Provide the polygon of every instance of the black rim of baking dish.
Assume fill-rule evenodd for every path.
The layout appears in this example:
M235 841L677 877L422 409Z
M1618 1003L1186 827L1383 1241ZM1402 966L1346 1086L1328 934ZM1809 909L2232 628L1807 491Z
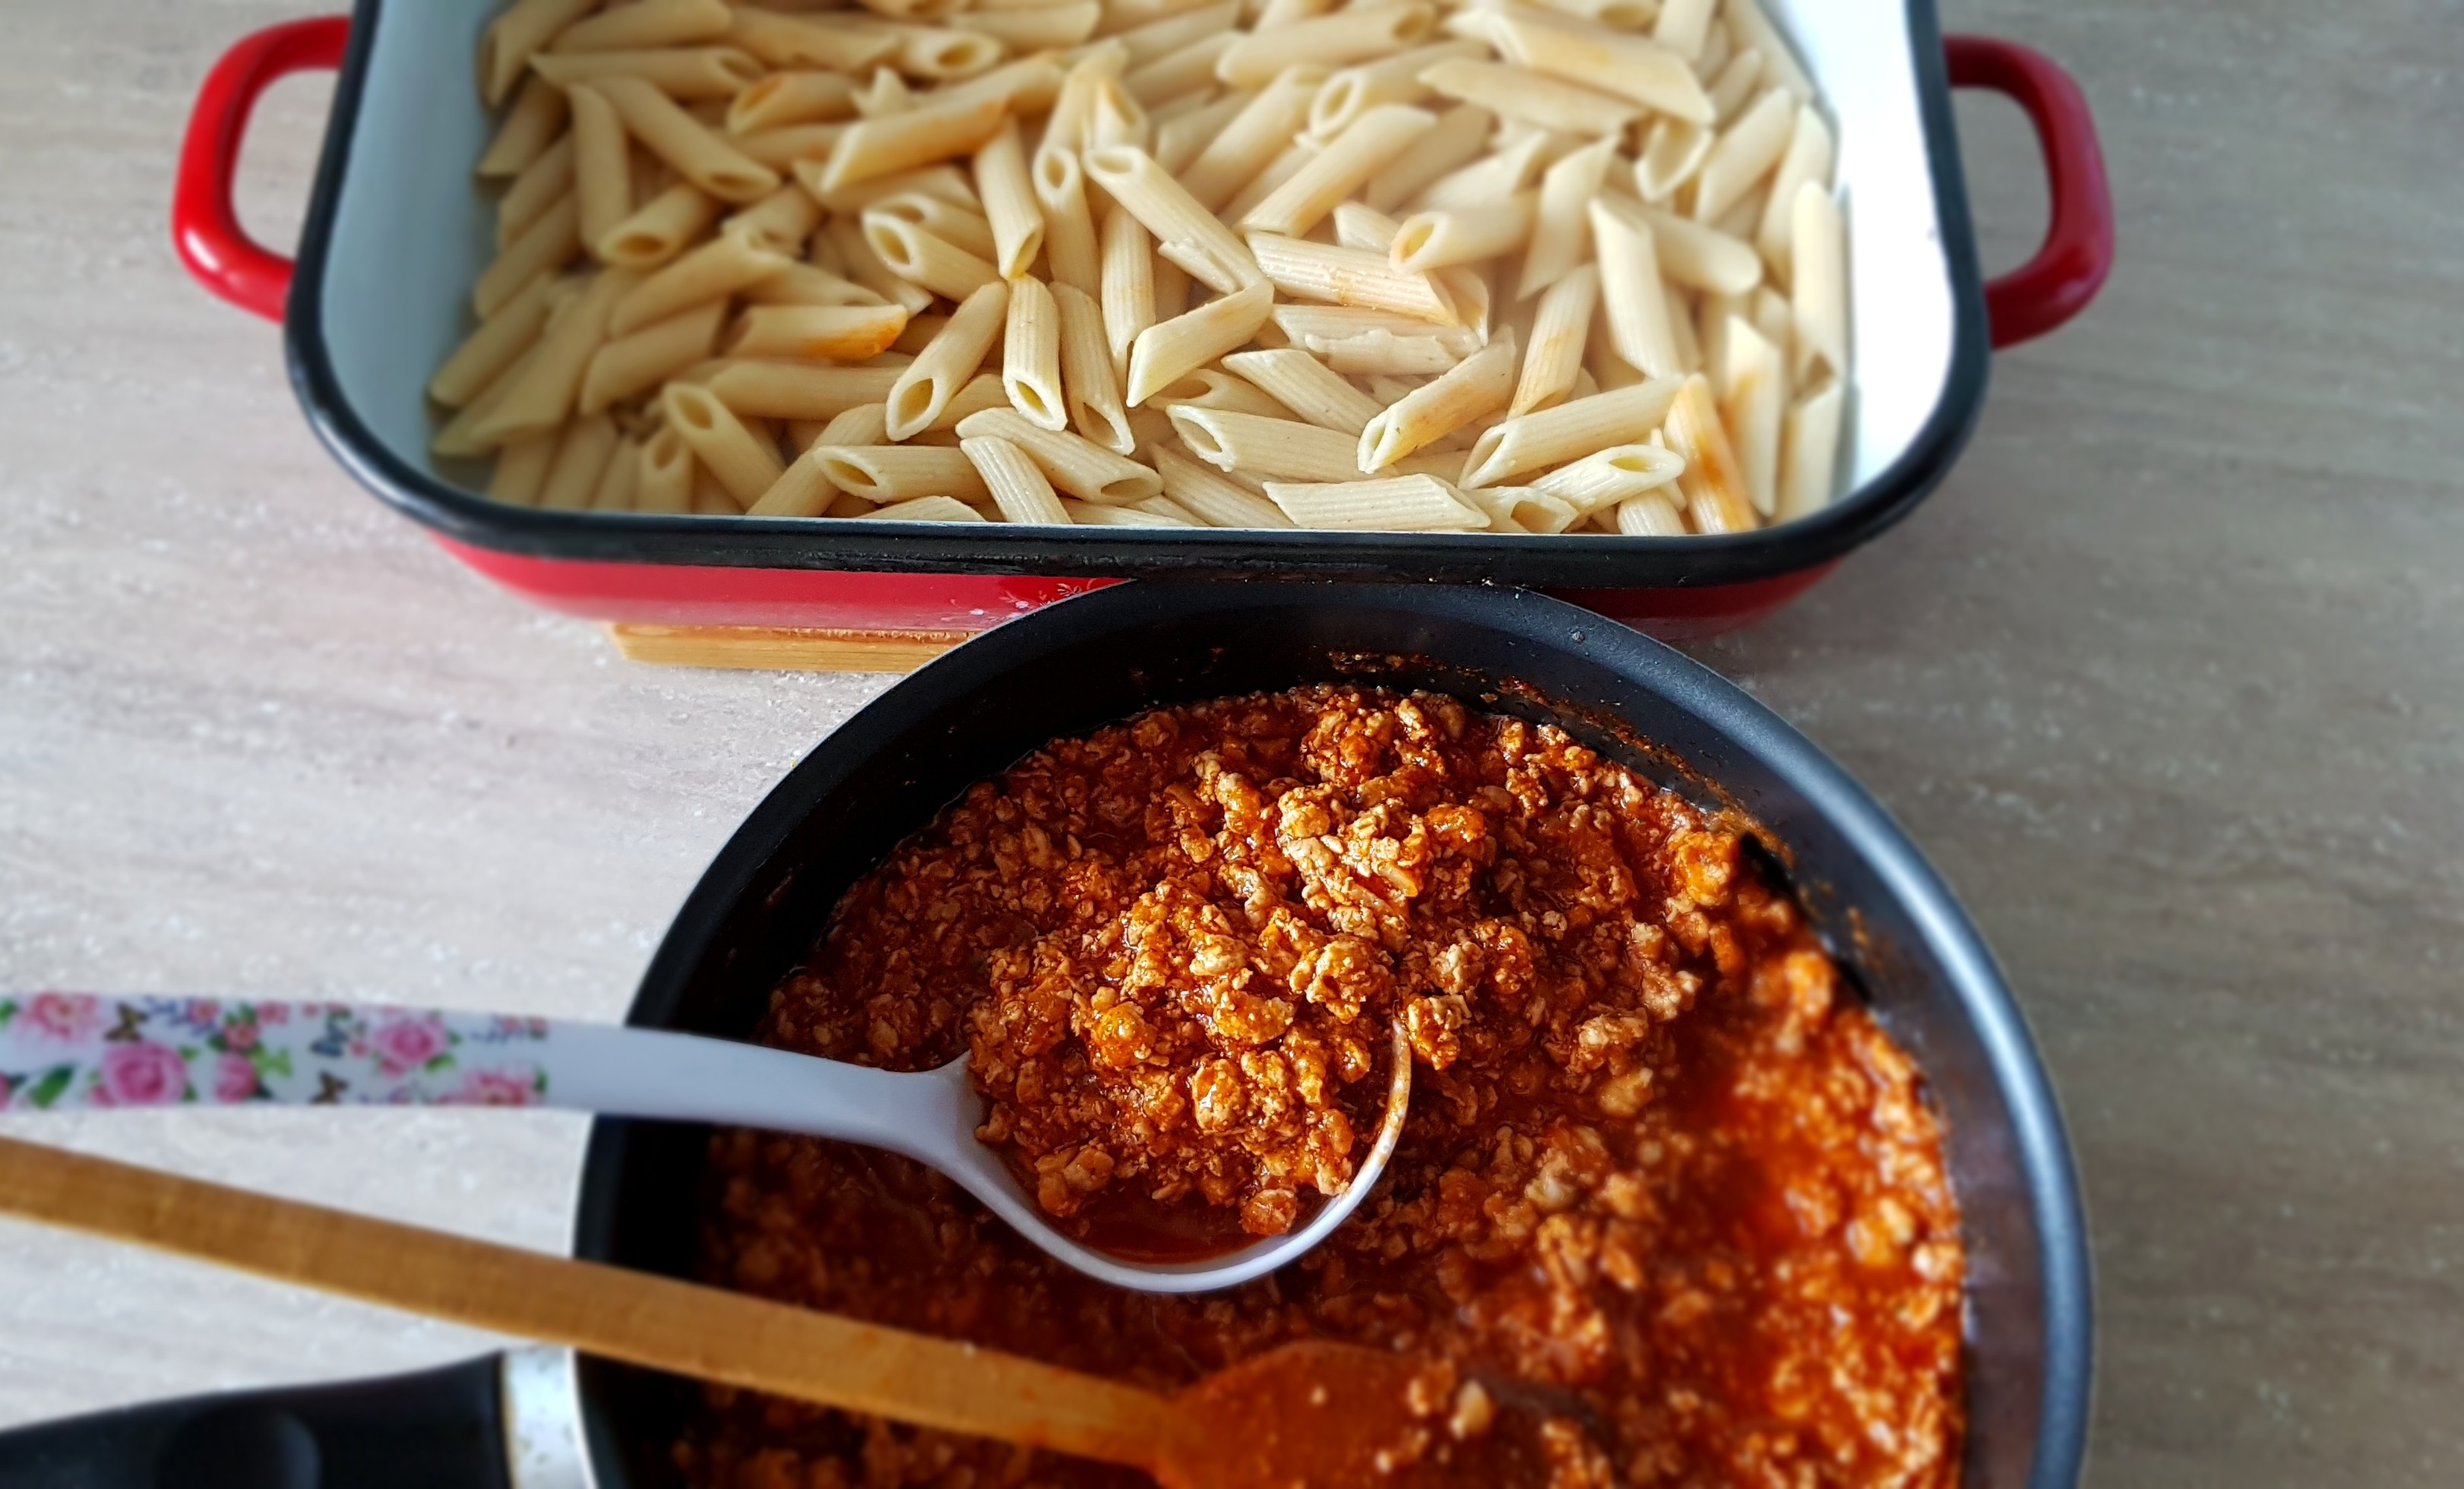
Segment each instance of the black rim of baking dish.
M384 501L448 538L501 552L569 560L850 571L1198 578L1289 577L1648 590L1749 583L1803 570L1841 557L1898 521L1943 479L1980 415L1990 361L1981 280L1952 115L1947 63L1933 0L1907 0L1908 33L1953 308L1951 361L1939 402L1907 449L1890 467L1823 512L1778 527L1729 536L1679 537L1127 529L1042 529L1003 524L913 523L554 512L497 503L456 489L394 455L344 398L326 345L320 307L334 225L385 0L358 0L284 318L292 379L309 421L336 458ZM1887 334L1882 328L1859 328L1865 339Z
M1241 585L1144 580L1067 600L979 637L899 682L819 743L745 819L686 900L645 974L627 1021L741 1038L777 974L782 936L799 955L813 932L803 902L823 907L922 819L906 799L926 779L909 751L927 738L985 755L970 780L994 774L1015 758L967 724L989 692L1051 670L1059 658L1158 626L1206 622L1226 638L1246 634L1241 618L1301 611L1329 617L1326 656L1349 656L1343 615L1362 616L1359 630L1476 627L1492 657L1474 671L1493 681L1578 663L1690 717L1717 745L1659 773L1692 795L1721 796L1717 781L1758 771L1786 786L1864 863L1941 968L2006 1110L2015 1189L2033 1218L2042 1333L2035 1436L2027 1482L2039 1489L2075 1484L2083 1458L2092 1374L2092 1296L2085 1223L2064 1124L2033 1040L1991 952L1947 886L1881 805L1806 737L1727 680L1656 641L1555 599L1519 590L1265 581ZM575 1232L577 1256L683 1273L691 1267L672 1186L627 1183L630 1174L699 1169L706 1128L602 1120L595 1123L583 1167ZM658 1413L635 1371L584 1362L584 1429L603 1475L628 1462L627 1426ZM1538 700L1538 713L1595 721L1614 752L1632 730L1610 699L1568 695ZM1441 639L1421 657L1361 658L1365 670L1422 667L1454 691ZM818 851L797 842L823 808L838 810ZM1157 680L1176 702L1191 682ZM1819 902L1824 887L1798 882L1798 892ZM1834 906L1835 919L1863 925L1856 912ZM1127 680L1144 694L1148 675L1133 670ZM1889 954L1865 946L1858 960Z

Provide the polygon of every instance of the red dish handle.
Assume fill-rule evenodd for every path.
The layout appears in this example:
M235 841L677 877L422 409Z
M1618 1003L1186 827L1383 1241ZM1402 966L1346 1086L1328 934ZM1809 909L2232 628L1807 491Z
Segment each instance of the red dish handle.
M2089 104L2075 78L2056 61L2032 48L1996 38L1956 33L1945 39L1951 86L1986 88L2011 98L2028 114L2038 137L2050 183L2051 217L2045 241L2031 262L1985 286L1991 343L1997 350L2042 336L2073 318L2092 301L2110 271L2114 252L2114 216L2101 150Z
M282 318L293 271L292 261L251 240L238 221L232 189L247 122L262 92L276 79L297 72L340 67L348 38L349 17L337 15L283 23L253 33L231 48L209 74L193 110L184 139L172 209L173 237L183 260L196 280L231 302L278 322Z

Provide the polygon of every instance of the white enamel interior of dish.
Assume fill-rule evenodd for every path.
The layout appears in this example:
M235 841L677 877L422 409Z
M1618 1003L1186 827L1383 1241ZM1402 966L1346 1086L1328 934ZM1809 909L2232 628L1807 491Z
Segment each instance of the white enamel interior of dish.
M394 455L452 484L469 484L470 471L440 471L427 449L431 426L423 384L472 325L467 291L493 253L494 191L481 189L471 170L492 129L476 97L475 41L498 0L392 0L384 7L335 220L321 308L329 354L344 398ZM1774 22L1793 37L1835 123L1850 241L1852 379L1847 490L1859 489L1905 452L1944 397L1952 353L1953 298L1930 173L1904 7L1893 0L1763 0Z

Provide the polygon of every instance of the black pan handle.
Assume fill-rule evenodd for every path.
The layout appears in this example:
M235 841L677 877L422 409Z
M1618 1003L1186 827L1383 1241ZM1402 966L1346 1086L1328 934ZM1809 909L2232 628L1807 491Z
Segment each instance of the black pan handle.
M442 1369L366 1381L199 1396L110 1411L0 1433L0 1489L510 1489L499 1385L502 1357L492 1355Z

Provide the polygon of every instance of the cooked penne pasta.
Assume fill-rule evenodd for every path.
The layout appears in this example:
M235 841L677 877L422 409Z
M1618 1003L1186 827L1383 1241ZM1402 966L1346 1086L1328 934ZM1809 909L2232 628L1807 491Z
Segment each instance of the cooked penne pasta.
M1271 77L1179 176L1185 193L1208 212L1219 209L1279 156L1307 121L1314 96L1329 77L1322 66L1300 64L1287 67Z
M660 385L710 356L727 307L725 298L714 298L700 305L603 343L589 360L577 400L580 412L588 417Z
M844 74L816 70L774 71L737 94L730 103L724 125L730 135L742 136L801 124L843 121L855 115L855 84Z
M1396 315L1446 325L1459 324L1457 307L1441 287L1425 274L1397 267L1388 253L1260 233L1251 235L1248 246L1261 272L1274 288L1287 294L1349 306L1391 312Z
M758 202L725 217L718 226L721 235L737 237L791 258L801 256L809 238L822 220L823 208L799 186L792 183Z
M1293 141L1270 162L1221 209L1219 216L1224 221L1237 223L1305 168L1322 147L1321 142L1304 136Z
M1767 75L1800 102L1813 102L1816 93L1788 43L1764 14L1758 0L1726 0L1727 23L1740 45L1754 49L1760 54Z
M979 522L986 520L982 514L967 504L950 496L931 495L891 502L861 515L864 519L890 521Z
M1419 210L1468 208L1473 210L1527 188L1544 164L1544 154L1553 136L1544 130L1525 136L1431 184L1417 199Z
M613 452L608 459L587 504L593 511L628 512L635 510L635 496L640 473L639 444L629 433L620 437Z
M1361 473L1357 464L1358 441L1332 430L1296 421L1182 404L1172 406L1169 414L1181 443L1199 459L1225 471L1235 471L1263 479L1338 482L1357 479Z
M1254 92L1233 91L1188 112L1158 122L1154 153L1160 166L1186 182L1186 168L1256 98Z
M1054 489L1038 466L1015 444L997 436L962 438L960 449L966 459L974 466L1005 520L1015 523L1067 526L1070 519Z
M1059 318L1061 375L1069 424L1088 439L1124 455L1134 452L1135 439L1128 421L1120 378L1109 346L1102 311L1084 292L1065 282L1050 290Z
M1480 436L1465 461L1463 485L1477 487L1496 486L1522 472L1560 465L1610 448L1641 442L1667 418L1682 384L1674 379L1660 379L1571 401L1547 409L1511 418Z
M662 400L669 423L692 449L698 466L710 471L740 509L755 504L781 475L784 467L775 448L750 431L737 413L708 388L678 382L667 384Z
M1487 140L1496 120L1491 112L1475 104L1459 104L1438 113L1437 121L1363 188L1364 205L1383 212L1419 197L1438 182L1476 162L1485 152Z
M1382 406L1304 349L1285 348L1229 354L1222 364L1305 421L1331 430L1356 436L1383 412Z
M1777 165L1794 132L1797 106L1784 89L1771 89L1719 136L1696 174L1692 216L1703 222L1716 221L1735 206Z
M834 367L766 361L737 361L711 376L708 384L712 392L740 415L790 419L828 419L861 405L885 402L907 368L895 366Z
M1090 208L1086 196L1084 172L1078 155L1047 145L1038 148L1030 174L1045 228L1044 249L1054 281L1070 284L1088 293L1101 293L1101 270Z
M1832 375L1846 375L1846 301L1844 228L1838 208L1823 186L1808 181L1799 186L1793 212L1792 260L1793 299L1797 336L1797 374L1810 383L1818 364L1826 364Z
M1310 102L1308 131L1319 139L1332 139L1373 108L1391 103L1412 104L1429 98L1432 91L1419 75L1434 63L1457 57L1476 58L1486 55L1486 47L1478 41L1453 40L1432 44L1340 70L1330 77Z
M1590 217L1600 268L1601 297L1616 356L1650 378L1675 377L1684 370L1684 361L1672 326L1653 232L1624 205L1605 196L1591 203Z
M746 307L768 305L843 307L847 306L881 307L889 303L882 296L812 263L792 263L735 292ZM904 312L904 305L894 307Z
M536 55L532 65L541 77L561 87L580 82L598 83L621 77L653 89L665 98L698 104L717 104L731 99L760 75L760 63L743 51L724 46Z
M800 458L814 463L820 473L840 490L874 502L894 503L931 496L991 500L991 491L960 448L935 445L847 446L821 444Z
M1235 87L1254 87L1265 84L1287 67L1304 64L1331 69L1395 53L1419 45L1430 34L1436 18L1432 6L1414 0L1410 3L1372 5L1254 31L1243 35L1220 60L1215 74L1220 81Z
M905 440L927 429L978 369L1002 330L1010 298L1010 287L996 275L966 296L947 324L913 363L901 370L888 393L888 429L891 440Z
M1829 503L1834 487L1844 402L1843 385L1835 379L1796 401L1789 410L1784 423L1782 457L1775 517L1781 522L1815 514Z
M569 25L558 33L549 51L559 53L604 51L662 46L723 36L730 29L731 13L724 0L631 0Z
M1400 225L1396 219L1362 203L1347 202L1337 205L1331 215L1337 246L1383 254L1388 252Z
M1162 494L1161 478L1152 468L1118 454L1067 430L1047 430L1032 424L1009 407L998 407L979 412L960 422L957 431L962 438L992 436L1004 439L1025 452L1057 489L1083 501L1104 505L1122 505Z
M1590 326L1598 301L1599 274L1596 266L1585 263L1561 278L1543 295L1532 322L1531 342L1510 403L1510 415L1519 416L1555 405L1572 394L1582 361Z
M1309 350L1323 357L1331 370L1347 376L1408 376L1441 374L1460 361L1463 356L1441 338L1376 330L1340 338L1309 337L1304 341Z
M1712 106L1714 124L1724 127L1732 121L1752 96L1763 73L1759 52L1749 49L1728 57L1706 89Z
M689 182L678 182L636 209L590 247L603 263L644 270L654 269L671 261L702 233L717 216L718 202Z
M486 493L492 499L514 505L536 505L561 441L561 428L551 428L504 443L498 456Z
M818 357L842 361L864 361L890 349L908 322L907 312L898 306L786 304L755 306L746 308L725 348L730 357L788 360Z
M1378 479L1321 483L1266 482L1266 494L1298 527L1350 530L1475 531L1490 527L1490 518L1450 483L1426 473Z
M614 108L597 89L577 82L566 89L570 110L575 189L580 217L579 234L585 245L595 245L633 211L627 134Z
M1725 332L1721 417L1730 435L1742 483L1757 514L1769 518L1776 509L1782 422L1789 402L1788 374L1781 351L1742 318L1732 317Z
M920 313L935 303L934 294L895 274L873 249L864 232L860 221L842 215L826 223L821 232L846 265L849 279L889 302L899 304L913 315Z
M1272 287L1263 281L1152 326L1140 333L1133 347L1127 382L1127 400L1132 406L1141 405L1172 383L1253 339L1272 307Z
M1653 39L1690 64L1702 55L1719 0L1662 0L1653 30Z
M1288 529L1294 525L1280 507L1209 468L1168 448L1157 450L1154 460L1167 496L1208 525L1228 528Z
M825 193L872 179L973 153L999 131L1005 115L1004 102L995 98L957 103L937 103L851 124L838 137L820 178Z
M587 509L606 465L614 454L620 437L613 421L604 414L573 420L564 426L532 503L543 509L575 511Z
M1714 119L1714 106L1686 60L1659 42L1527 11L1501 15L1488 27L1501 53L1518 65L1644 106L1658 115L1705 125Z
M1530 488L1566 501L1580 517L1675 481L1684 469L1683 458L1661 447L1639 443L1609 447L1533 478Z
M1134 214L1115 206L1106 215L1099 252L1101 306L1107 342L1117 377L1126 378L1130 352L1138 335L1156 321L1154 264L1151 257L1152 238Z
M1730 443L1722 426L1707 380L1699 375L1683 380L1664 414L1663 433L1670 449L1686 462L1676 483L1687 517L1695 532L1712 534L1749 531L1756 525L1754 509L1747 494Z
M1662 537L1683 536L1687 532L1685 522L1675 505L1661 492L1647 492L1621 501L1616 508L1616 529L1624 536Z
M560 270L581 252L578 203L569 191L504 248L475 280L473 296L474 310L482 318L494 314L535 278Z
M1237 220L1244 230L1299 236L1308 232L1339 204L1401 154L1419 135L1436 124L1434 114L1403 104L1385 104L1366 111L1300 166L1295 173Z
M1015 280L1026 274L1043 246L1045 229L1042 210L1035 195L1017 124L1012 120L977 151L973 164L976 181L995 247L993 262L1001 276Z
M610 333L620 336L700 303L731 295L792 265L785 256L733 237L714 239L643 278L614 308L609 322Z
M613 305L631 289L639 275L630 271L611 269L601 272L561 309L555 312L519 369L519 375L473 429L473 437L485 445L499 445L517 438L545 432L563 423L572 412L588 361L605 337Z
M1390 260L1397 270L1425 274L1450 265L1474 263L1515 252L1529 239L1536 215L1537 193L1526 191L1481 210L1449 209L1416 213L1399 224L1389 250Z
M634 493L635 510L647 514L683 514L691 511L695 467L690 449L674 429L664 425L643 442L639 454L640 471L636 479Z
M1238 38L1227 31L1195 38L1175 50L1140 63L1119 80L1120 89L1130 98L1148 109L1158 109L1203 94L1213 86L1215 69L1222 55Z
M516 0L486 28L481 38L478 61L482 99L491 109L501 103L520 78L535 55L540 53L556 35L591 10L598 0Z
M1524 300L1554 284L1591 255L1592 247L1587 204L1599 193L1616 152L1616 141L1604 139L1567 154L1546 168L1535 203L1533 224L1514 296Z
M629 135L701 189L724 202L744 203L755 201L779 187L780 178L775 170L744 156L737 147L689 114L651 83L634 76L606 76L595 85L621 117Z
M1376 472L1507 404L1515 386L1517 351L1510 336L1494 342L1385 409L1370 421L1361 433L1356 456L1361 472Z
M477 164L475 173L484 179L522 176L560 138L568 115L563 91L545 79L534 76L524 81L520 91Z
M1012 51L1031 52L1076 45L1091 35L1100 19L1101 9L1096 0L1080 0L1076 3L1009 10L976 10L963 16L966 30L994 38Z
M1548 129L1587 136L1617 134L1643 112L1633 101L1573 83L1541 77L1523 68L1459 58L1436 63L1422 74L1422 80L1441 96L1481 106L1505 119L1527 121Z
M441 405L456 408L468 405L536 342L549 317L555 276L543 273L480 323L431 378L427 389L429 396Z
M735 8L727 39L772 68L820 68L849 74L862 72L898 50L899 38L886 31L825 23L824 18L791 15L747 5Z
M1174 406L1185 404L1199 407L1227 409L1275 419L1290 418L1293 411L1246 382L1216 368L1201 368L1161 389L1150 403L1167 412Z
M1156 241L1156 252L1224 296L1264 281L1252 255L1235 235L1166 173L1145 151L1129 145L1086 150L1083 158L1086 174L1140 221Z
M1041 280L1026 276L1010 284L1003 339L1002 384L1007 402L1029 421L1048 429L1064 428L1068 421L1061 370L1061 316L1052 293Z
M1137 506L1103 506L1084 502L1065 500L1062 504L1071 522L1076 525L1145 528L1187 528L1197 525L1184 518L1147 511Z
M1755 245L1779 283L1788 284L1792 275L1794 199L1800 186L1808 183L1828 187L1832 171L1833 146L1830 131L1811 106L1800 106L1790 142L1775 169L1755 235Z
M573 189L574 178L574 143L569 130L560 136L522 169L499 200L495 243L499 252L547 208Z
M1645 202L1659 205L1666 202L1696 174L1717 139L1710 127L1664 117L1653 122L1633 170L1638 192Z

